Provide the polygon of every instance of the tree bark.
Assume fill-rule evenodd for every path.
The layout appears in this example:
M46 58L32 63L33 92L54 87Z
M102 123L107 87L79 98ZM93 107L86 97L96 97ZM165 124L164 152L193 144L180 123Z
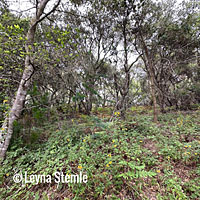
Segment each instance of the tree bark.
M144 40L141 30L139 30L139 32L141 40L142 45L144 52L144 56L147 58L144 58L144 61L146 66L149 73L150 83L151 94L153 103L154 119L153 121L156 123L157 123L158 116L157 103L155 91L156 91L154 79L155 79L154 75L153 64L150 57L149 51Z
M38 6L36 10L36 14L31 21L29 29L27 33L27 41L25 46L26 52L25 63L25 67L17 92L10 111L4 122L1 130L0 131L0 159L4 161L6 154L6 152L10 143L11 138L13 134L13 125L14 121L18 119L23 109L24 103L27 93L28 90L30 86L32 76L34 73L34 68L32 55L34 47L33 42L34 44L34 40L37 24L40 22L53 12L54 12L60 2L60 0L58 0L57 4L55 5L51 11L44 15L43 16L43 12L47 4L50 0L42 0Z

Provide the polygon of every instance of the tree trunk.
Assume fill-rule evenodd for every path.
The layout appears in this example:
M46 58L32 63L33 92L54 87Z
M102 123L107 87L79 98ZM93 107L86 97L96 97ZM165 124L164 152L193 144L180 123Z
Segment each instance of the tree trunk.
M32 55L34 47L33 42L34 44L34 38L36 30L37 24L44 19L56 9L60 2L60 0L56 4L51 11L43 16L43 12L49 0L42 0L38 6L37 10L36 11L36 16L31 20L30 27L27 34L27 42L25 46L26 52L27 54L25 60L25 67L17 92L16 96L10 111L9 116L7 116L0 131L0 159L3 160L5 159L6 152L10 143L11 138L13 133L13 125L14 121L18 119L23 109L25 99L30 85L30 81L32 76L34 72L34 67L32 57Z
M144 51L145 56L144 61L146 66L149 73L150 83L151 94L153 103L154 118L153 122L154 121L156 124L158 116L157 104L156 95L155 91L156 91L154 79L154 75L153 64L150 57L148 48L147 47L144 40L141 30L139 30L139 34L140 34L141 41Z

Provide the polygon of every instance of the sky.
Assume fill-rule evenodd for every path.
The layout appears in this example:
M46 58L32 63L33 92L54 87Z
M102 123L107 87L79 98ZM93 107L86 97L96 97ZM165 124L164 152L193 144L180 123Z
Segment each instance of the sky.
M30 0L8 0L10 9L15 12L23 11L32 7L33 6L30 2Z
M25 11L27 12L32 12L30 11L26 11L28 9L32 7L34 5L30 3L30 0L8 0L10 7L11 10L15 12ZM184 0L177 0L178 3L180 3ZM51 2L56 2L55 0L51 0ZM162 1L160 0L153 0L156 1ZM63 2L66 0L62 0ZM34 1L32 0L31 0L32 2Z

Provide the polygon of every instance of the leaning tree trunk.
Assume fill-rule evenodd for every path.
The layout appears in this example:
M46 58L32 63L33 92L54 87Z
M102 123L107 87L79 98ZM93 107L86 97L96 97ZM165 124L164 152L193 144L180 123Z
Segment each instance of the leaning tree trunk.
M37 24L40 22L53 12L54 12L60 2L60 0L58 0L57 4L55 5L51 11L44 15L43 16L43 12L47 4L50 0L42 0L38 6L37 4L36 16L31 20L30 27L27 33L27 41L25 47L26 50L25 67L17 92L10 111L4 122L1 130L0 131L0 160L4 160L11 138L13 134L13 125L14 121L18 119L22 111L27 93L28 90L30 86L30 81L32 76L34 72L34 68L32 56L33 51L34 47L33 42L34 44L34 40Z

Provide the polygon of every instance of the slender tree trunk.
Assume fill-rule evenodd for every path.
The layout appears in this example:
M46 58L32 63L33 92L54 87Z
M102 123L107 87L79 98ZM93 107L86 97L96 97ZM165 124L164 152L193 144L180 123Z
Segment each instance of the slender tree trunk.
M129 93L130 85L130 70L132 65L130 66L128 66L128 49L127 32L127 24L128 14L126 14L125 18L123 21L123 31L122 29L123 35L123 41L124 59L124 64L123 69L124 67L125 76L124 80L121 86L119 88L119 85L117 81L117 77L118 76L114 75L115 86L117 95L117 105L116 107L119 112L120 110L120 116L122 120L125 120L125 114L127 107L127 97ZM118 95L120 92L121 98L119 99Z
M44 19L56 9L60 2L60 0L58 2L50 12L43 16L43 12L49 0L42 0L38 6L37 10L36 11L36 15L32 20L30 24L30 27L27 34L27 42L25 46L26 52L27 54L25 60L25 68L18 88L17 93L10 111L4 122L1 130L0 131L0 160L4 160L13 132L13 125L14 121L18 119L23 109L24 104L28 89L29 89L30 85L30 81L34 72L34 67L32 57L31 53L32 54L33 53L34 45L33 46L37 24Z
M157 104L156 95L156 91L154 79L154 75L153 64L150 57L148 48L147 47L144 40L143 36L141 32L141 30L139 30L139 34L140 34L141 41L144 51L145 56L144 61L149 73L150 83L151 94L153 103L154 118L153 122L154 121L156 124L158 116Z
M154 117L154 121L156 124L158 116L157 103L155 91L156 91L155 89L154 78L152 65L150 64L149 69L150 77L151 91L153 103ZM149 62L151 63L151 61Z

